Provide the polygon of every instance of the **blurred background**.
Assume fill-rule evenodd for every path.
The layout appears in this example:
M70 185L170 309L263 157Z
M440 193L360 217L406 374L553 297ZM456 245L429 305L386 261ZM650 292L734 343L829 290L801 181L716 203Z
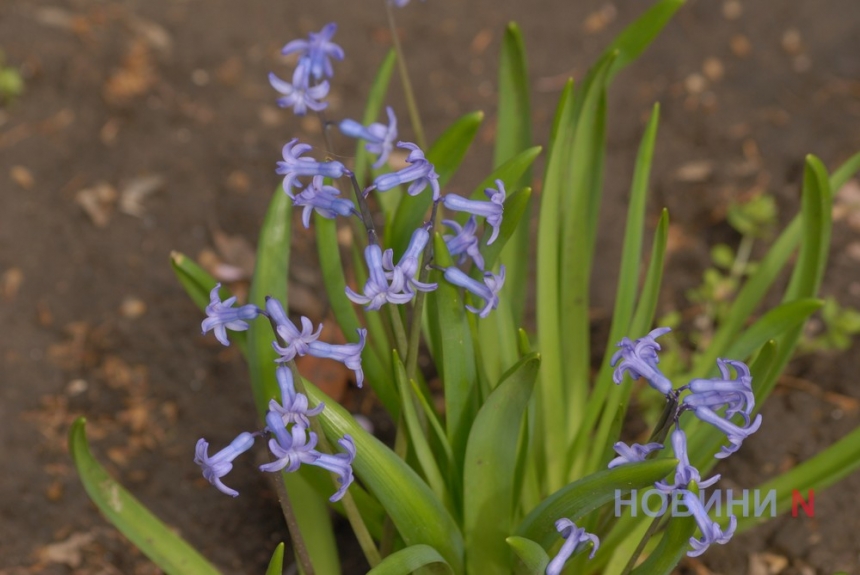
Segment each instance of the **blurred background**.
M85 494L66 451L66 432L75 417L86 414L93 450L115 477L227 573L261 572L276 544L288 537L269 485L250 459L239 460L229 479L242 496L234 500L211 489L192 462L194 444L201 435L217 446L256 424L244 366L237 350L200 335L201 315L180 289L168 264L171 249L189 255L242 291L252 270L257 229L279 178L273 171L283 143L296 136L321 145L318 123L277 108L267 72L290 78L292 64L278 53L283 44L335 20L346 60L335 65L328 116L359 118L369 84L392 42L382 1L2 0L0 8L0 366L0 574L147 574L159 572L101 518ZM797 211L804 155L814 152L832 169L860 148L860 4L855 0L756 2L749 0L689 0L642 58L618 77L610 94L607 168L593 300L597 353L603 353L634 156L651 105L663 106L649 204L652 223L664 205L672 217L667 273L659 311L693 330L702 323L694 296L717 242L736 248L741 236L727 219L734 206L766 195L773 198L776 219L782 226ZM491 169L500 40L508 20L521 24L529 59L535 142L545 144L559 91L568 77L580 78L613 36L649 5L644 0L413 1L396 15L429 139L435 139L456 116L479 109L487 113L482 131L449 191L464 192L481 180ZM749 488L805 459L860 424L857 343L824 341L830 324L818 317L810 328L811 351L797 358L764 411L764 426L721 470L726 487ZM682 573L831 575L836 570L860 573L860 544L853 529L860 514L860 474L816 495L816 518L782 517L682 565ZM860 184L854 179L835 195L833 249L822 290L844 308L860 307ZM294 227L290 307L318 322L327 316L310 232ZM347 388L343 373L319 372L329 391L357 413L375 414L372 397ZM358 550L343 525L345 574L364 573ZM402 138L412 139L397 78L389 101L399 111ZM341 138L335 144L348 156L353 144ZM768 245L766 236L754 246L753 257Z

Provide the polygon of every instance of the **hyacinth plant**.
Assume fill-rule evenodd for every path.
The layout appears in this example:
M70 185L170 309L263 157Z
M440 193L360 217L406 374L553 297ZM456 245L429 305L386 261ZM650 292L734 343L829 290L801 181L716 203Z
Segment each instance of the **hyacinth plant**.
M234 460L252 449L269 450L260 470L273 476L298 566L306 574L341 573L329 509L347 517L373 574L440 573L469 574L669 574L684 556L697 556L764 519L715 513L705 504L720 475L707 476L718 461L733 454L764 422L758 412L794 351L804 323L822 304L817 298L829 247L830 197L860 166L860 153L829 176L819 159L807 157L801 209L738 291L706 349L684 364L661 370L659 353L669 328L653 326L667 240L668 216L664 209L654 232L649 257L644 257L646 195L660 109L656 105L643 135L633 174L616 297L604 361L592 370L589 334L589 281L594 259L605 147L607 93L616 74L638 57L684 1L660 0L623 31L576 86L570 80L561 93L548 145L538 213L535 334L523 330L531 248L531 165L543 149L532 143L524 42L515 24L507 27L502 46L494 167L467 198L447 191L445 186L461 164L484 118L480 112L461 117L428 148L399 40L378 71L362 119L328 119L326 100L338 61L347 57L335 40L336 24L285 45L283 53L298 55L290 83L274 72L269 78L280 105L298 115L318 115L325 141L310 143L297 137L285 144L275 170L283 178L263 222L249 301L244 305L186 256L174 252L171 263L184 288L205 313L201 327L223 343L239 345L247 360L260 423L256 430L238 430L229 445L212 447L200 438L193 456L204 477L220 492L236 497L228 476ZM109 519L168 573L214 573L218 571L115 483L90 455L80 419L71 430L71 449L87 491ZM321 340L321 328L302 316L297 324L287 315L290 223L293 208L302 208L301 224L313 228L332 314L349 343L336 345ZM295 359L304 354L340 362L352 370L360 393L373 393L397 426L395 445L387 447L297 370ZM860 429L819 454L757 488L775 491L777 512L788 509L792 490L823 489L860 465ZM633 443L619 441L633 390L661 395L666 406L650 434ZM685 510L652 518L617 508L617 498L652 488ZM397 111L385 98L395 65L399 65L414 142L401 139ZM763 299L787 267L791 276L778 306L762 312ZM351 231L350 262L344 263L338 243L338 228ZM267 573L283 572L284 545L276 550ZM440 409L429 384L435 374L440 379L444 403ZM335 150L346 138L357 140L354 157ZM428 353L433 367L418 369L421 353ZM407 2L386 4L392 28L395 9ZM405 151L404 164L392 167L392 155Z

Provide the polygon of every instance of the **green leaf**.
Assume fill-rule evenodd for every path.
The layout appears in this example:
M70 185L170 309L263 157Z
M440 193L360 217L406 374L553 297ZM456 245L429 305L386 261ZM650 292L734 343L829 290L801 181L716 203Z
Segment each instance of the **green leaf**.
M603 54L608 54L614 52L618 53L608 73L608 80L610 80L625 67L637 59L641 54L659 34L675 13L683 5L685 0L661 0L655 4L617 36Z
M283 575L283 568L284 550L285 546L283 542L279 543L274 552L267 567L265 575Z
M838 192L853 175L860 171L860 153L856 153L847 160L838 168L834 171L830 178L830 188L834 194Z
M595 80L586 86L581 96L582 104L575 125L569 162L569 173L562 199L562 209L554 215L561 220L561 254L557 264L560 268L560 307L555 319L563 326L565 337L562 341L563 379L556 384L565 388L566 392L547 397L547 401L564 401L568 442L580 427L584 416L589 385L590 365L590 321L589 317L590 281L593 253L593 232L596 228L597 211L600 201L602 182L602 153L605 137L605 83L608 71L615 57L613 53L601 59L595 70Z
M439 177L439 185L443 188L457 170L476 135L484 116L482 112L473 112L460 118L441 135L426 154L427 160L433 164ZM398 205L387 240L389 247L394 248L395 262L404 251L414 230L421 226L432 203L432 192L428 189L416 196L404 196Z
M452 517L425 482L401 459L392 451L360 426L346 410L307 380L305 384L311 404L315 406L321 401L325 402L326 407L318 417L327 437L333 442L348 434L353 438L356 448L356 455L353 465L354 472L364 485L376 498L388 513L406 545L426 544L436 549L452 567L455 573L462 574L464 552L462 534Z
M402 403L402 412L410 439L410 446L414 451L427 482L438 498L450 507L450 495L423 430L415 405L415 399L407 375L405 367L399 357L396 350L394 350L392 360L393 367Z
M743 331L730 347L726 355L730 358L746 358L763 345L769 340L777 337L792 329L802 326L808 318L824 304L823 300L805 298L782 304L769 311L751 326Z
M550 559L543 547L531 540L517 536L509 536L506 541L516 554L520 562L515 568L515 575L543 575Z
M458 287L444 280L440 271L434 270L431 274L430 281L438 282L438 288L426 295L430 337L435 355L435 362L444 386L447 433L456 461L461 461L465 452L470 426L477 410L477 375L472 338L466 317L466 309ZM441 234L436 234L434 240L436 264L443 268L452 266L453 262Z
M506 28L504 35L499 70L499 99L493 167L497 167L531 147L531 110L529 100L527 63L522 35L516 23L510 22ZM529 228L525 226L517 230L502 255L502 260L509 272L504 290L511 301L511 317L515 324L521 324L526 297L530 241ZM510 187L522 188L530 185L531 175L527 170L519 179L511 181ZM528 205L523 220L530 221Z
M539 380L539 396L542 402L542 416L539 422L542 428L536 438L537 445L551 453L563 453L568 447L567 435L557 431L566 428L566 409L568 405L563 378L561 340L561 327L559 321L560 297L559 272L562 199L567 181L568 160L573 134L573 80L567 83L560 97L553 126L543 190L541 195L537 244L537 336L542 357L542 368ZM550 467L545 472L549 478L562 476L563 470L558 457L552 457L548 463Z
M337 227L335 221L317 215L314 221L319 259L328 300L337 321L344 335L349 342L354 343L358 341L357 331L361 324L352 304L345 295L346 284L344 267L340 255L340 250L337 240ZM386 341L385 334L376 329L369 331L376 324L368 323L370 345L366 345L362 355L362 367L366 373L366 380L371 385L391 417L395 420L399 417L400 401L394 385L391 371L386 368L379 355L379 344Z
M425 566L430 566L421 573L453 574L451 567L437 551L429 546L420 544L411 546L393 553L366 574L369 575L407 575Z
M535 353L525 357L509 370L481 408L472 426L467 448L464 469L464 534L469 552L467 556L467 571L475 573L508 575L511 570L511 556L505 540L512 530L514 498L514 483L517 453L516 448L524 413L530 398L540 363L540 356Z
M649 487L674 470L677 465L677 460L668 458L647 461L640 463L624 465L594 473L567 485L551 495L529 513L516 530L516 534L532 540L545 547L549 547L557 536L554 523L559 517L565 517L575 522L616 497L616 491L623 495L633 490Z
M93 458L88 446L85 433L85 418L81 417L74 422L69 432L69 449L81 480L90 498L110 522L165 573L181 575L191 573L203 575L210 574L216 575L220 572L171 529L163 523L109 475L105 469Z

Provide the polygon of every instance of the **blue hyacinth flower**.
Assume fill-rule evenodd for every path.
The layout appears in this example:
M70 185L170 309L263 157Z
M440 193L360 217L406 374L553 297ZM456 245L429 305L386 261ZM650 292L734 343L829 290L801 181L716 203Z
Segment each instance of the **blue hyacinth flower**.
M626 371L632 379L645 378L651 386L667 396L673 393L672 383L663 375L657 367L659 360L657 353L661 348L655 339L671 330L667 326L653 330L645 336L634 341L626 337L621 340L617 345L620 349L613 356L610 363L615 368L613 379L616 384L620 384Z
M309 417L317 415L323 411L325 405L321 402L313 409L309 409L309 399L303 394L297 392L294 386L294 381L291 369L285 365L279 365L276 369L276 377L281 393L281 404L274 399L269 401L269 411L277 413L281 416L284 425L294 423L306 427L310 426Z
M414 231L406 250L397 264L393 264L393 250L389 249L383 252L382 266L386 271L386 276L392 285L403 285L404 293L414 295L414 290L425 291L434 291L437 287L437 283L423 283L415 279L423 252L429 240L429 231L422 227Z
M672 433L671 440L675 457L679 461L676 470L674 484L671 485L664 481L657 482L654 487L665 493L670 493L678 489L683 489L687 488L690 482L695 482L701 488L705 488L711 486L719 480L720 475L718 474L703 482L699 472L695 467L691 465L687 450L687 446L686 435L680 428L676 428Z
M340 192L337 188L323 184L323 176L314 176L311 184L298 194L294 196L293 206L303 206L302 221L305 228L309 228L310 218L313 211L328 219L335 219L336 215L349 216L356 213L352 201L338 197Z
M283 160L277 162L276 173L285 176L283 183L283 189L294 200L293 187L301 187L301 183L297 181L297 177L310 177L321 176L335 179L350 173L340 161L328 161L320 162L310 158L300 157L312 148L310 145L297 143L298 139L294 138L282 148Z
M417 145L407 142L398 142L397 146L411 151L405 160L411 165L396 172L381 175L376 178L372 187L381 192L389 190L397 186L410 183L406 193L412 196L417 195L429 185L433 192L433 200L437 201L441 194L438 180L439 176L435 171L434 165L426 160L423 152Z
M205 309L207 317L201 325L203 335L213 329L217 340L224 346L230 345L227 335L227 329L234 331L246 331L249 327L248 320L252 320L259 316L261 312L257 306L250 304L244 305L237 308L232 307L237 298L233 296L222 302L219 295L220 282L210 292L210 302Z
M702 536L701 538L691 537L690 543L694 549L686 554L691 557L700 556L712 543L725 544L730 540L736 528L737 522L736 516L732 515L727 529L723 530L719 523L712 520L708 515L699 497L690 491L686 490L679 490L683 501L694 517Z
M445 235L443 238L451 256L459 256L458 264L463 264L467 257L470 257L478 269L484 270L484 260L479 248L479 242L476 235L477 223L475 216L471 215L464 226L453 220L443 220L442 223L451 229L455 235Z
M377 169L384 165L388 158L398 134L396 117L392 108L388 106L386 110L389 120L388 126L381 123L373 123L366 127L350 118L340 122L339 129L345 136L365 140L365 149L369 152L378 156L377 160L372 167Z
M470 311L477 314L482 318L487 317L492 310L498 307L499 299L498 294L504 285L505 275L505 266L501 264L499 276L488 271L483 274L484 283L483 284L473 279L462 271L455 267L450 267L445 269L444 274L445 279L449 282L465 289L474 295L484 300L484 306L481 308L476 308L466 304L466 308Z
M306 65L300 63L294 71L292 83L283 80L270 71L268 78L271 86L284 96L276 100L277 105L282 108L292 107L295 114L299 116L304 116L309 108L314 111L324 110L328 105L323 99L327 97L329 90L329 84L326 80L314 85L310 85Z
M359 336L359 341L355 343L337 345L316 341L311 342L308 347L308 353L313 356L323 359L332 359L341 362L348 368L354 371L356 378L356 384L359 388L362 387L364 375L362 370L361 357L366 341L367 329L360 328L356 330Z
M331 41L337 29L336 23L329 23L323 27L321 31L317 33L310 32L307 39L297 39L286 44L280 52L284 55L299 53L299 65L307 66L309 75L318 81L325 77L333 77L333 70L330 59L334 59L340 61L344 59L344 53L341 47Z
M575 553L582 551L591 543L591 551L589 555L589 559L593 558L600 544L599 539L595 535L588 533L582 528L578 528L573 522L566 518L561 518L555 522L555 526L565 541L557 554L548 564L545 571L545 575L560 575L568 559Z
M380 309L385 303L400 304L408 303L413 297L413 293L403 293L407 285L406 279L402 274L390 280L383 266L383 253L380 245L372 244L365 249L365 259L368 269L368 279L365 284L363 294L358 294L346 286L346 295L353 302L364 306L367 311Z
M496 188L485 188L485 194L490 201L480 201L464 198L455 194L447 194L443 199L445 207L454 211L464 212L485 218L486 223L491 226L493 231L486 245L492 244L498 236L502 221L506 194L504 185L501 180L496 180Z
M609 462L608 467L610 469L620 465L645 461L648 455L652 452L658 450L663 449L663 445L659 443L635 444L628 446L622 442L616 442L613 447L618 456Z
M201 438L196 445L194 462L202 468L203 475L209 482L223 493L236 497L239 493L223 484L220 479L228 474L232 467L232 463L237 457L251 448L254 443L254 435L244 431L238 436L226 447L211 457L208 456L209 443Z

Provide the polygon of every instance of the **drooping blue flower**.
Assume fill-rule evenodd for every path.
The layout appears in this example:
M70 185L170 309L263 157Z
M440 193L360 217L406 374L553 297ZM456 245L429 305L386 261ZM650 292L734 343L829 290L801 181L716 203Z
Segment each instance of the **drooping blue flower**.
M662 347L654 340L672 329L667 327L661 327L653 330L645 336L634 341L625 337L616 345L621 349L612 356L611 365L615 368L613 379L616 384L620 384L626 371L632 379L645 378L651 386L666 396L673 392L672 384L660 371L657 367L659 360L657 352ZM623 360L616 367L619 359Z
M301 187L301 183L295 179L305 176L310 177L319 176L333 178L339 178L350 173L340 161L328 161L320 162L310 158L300 156L312 148L309 144L298 144L298 139L294 138L283 147L282 151L284 160L277 162L276 173L285 176L283 183L283 189L294 200L293 187Z
M308 353L313 356L324 359L332 359L341 362L348 368L354 371L356 376L356 385L360 388L362 387L364 375L362 370L361 357L366 341L367 330L360 327L357 331L359 337L359 341L355 343L335 345L324 342L316 341L311 342L308 347Z
M474 215L471 215L464 226L460 226L460 224L454 220L443 220L442 223L451 229L455 235L445 235L444 238L446 245L451 256L460 256L457 264L462 264L467 257L471 257L476 266L483 271L484 267L484 260L479 248L479 241L475 234L477 227L477 221Z
M294 71L292 83L283 80L273 73L269 73L269 81L271 86L284 96L276 100L277 105L282 108L292 107L295 114L299 116L305 115L308 109L319 112L328 106L327 102L322 101L329 93L329 83L325 80L313 86L309 84L309 78L306 64L300 62Z
M555 522L555 526L565 541L558 553L548 564L545 571L545 575L560 575L567 561L572 555L585 549L589 542L593 545L589 555L589 559L593 558L600 544L599 539L595 535L588 533L582 528L578 528L573 522L566 518L561 518Z
M315 333L313 329L313 323L306 317L301 317L302 331L298 329L287 316L280 302L276 298L266 297L266 310L268 315L275 324L275 330L278 336L286 345L282 345L277 341L272 341L272 346L279 355L278 362L287 362L292 360L297 356L303 356L309 353L309 344L316 341L319 337L323 327L321 323Z
M456 267L450 267L445 269L444 274L445 279L449 282L465 289L476 296L484 300L484 304L483 308L476 308L466 304L466 308L470 311L477 314L482 318L487 317L492 310L498 307L499 300L498 293L502 289L505 278L505 265L500 265L500 272L498 276L488 271L484 272L484 283L482 284L473 279Z
M337 29L336 23L329 23L323 27L321 31L317 33L310 32L307 40L299 39L291 41L285 45L281 51L284 56L293 53L299 53L299 64L308 67L308 72L314 79L319 80L325 77L333 77L333 70L330 58L340 61L344 60L344 53L341 47L331 41Z
M761 414L757 415L755 419L750 423L742 427L735 424L727 419L723 418L707 406L699 406L693 410L696 416L701 420L712 425L727 435L730 445L721 447L721 451L714 456L719 459L727 457L738 450L742 444L743 440L759 429L762 421Z
M396 117L392 108L388 106L386 110L389 120L388 127L381 123L373 123L366 127L350 118L340 122L339 129L344 135L354 138L366 140L365 149L370 153L378 155L378 159L373 165L374 170L380 168L387 160L398 134Z
M293 425L289 431L284 427L279 413L269 412L266 417L266 428L273 436L268 443L269 449L277 460L260 466L261 471L276 472L283 470L294 472L300 468L301 464L308 464L318 466L338 475L339 489L329 500L333 502L342 498L353 479L352 465L356 452L354 442L350 436L346 435L337 442L346 452L337 454L324 454L314 449L317 443L317 435L301 425Z
M705 379L695 379L678 390L689 389L692 393L684 397L682 404L685 409L694 409L700 407L707 407L715 411L724 406L727 407L725 414L726 419L730 419L734 415L740 413L747 426L750 422L750 417L755 406L755 398L751 387L752 379L749 368L741 361L717 359L717 363L721 374L721 378ZM729 367L735 368L736 377L732 379Z
M407 248L397 265L393 265L393 250L389 249L384 251L382 265L386 272L386 277L391 281L392 285L404 285L404 293L414 294L413 290L425 291L433 291L438 287L436 283L424 283L415 279L423 252L429 240L429 232L423 226L414 231Z
M433 164L427 161L422 150L415 144L401 141L396 145L401 148L411 150L406 160L411 165L396 172L381 175L375 179L372 187L381 192L389 190L399 185L411 183L406 192L413 197L430 185L433 192L433 201L439 200L440 194L440 189L438 181L439 176L436 172Z
M663 445L659 443L635 444L629 446L620 441L615 443L613 447L618 456L609 462L608 467L609 469L625 464L645 461L649 453L658 450L663 449Z
M324 406L322 402L313 409L309 409L309 400L305 395L296 391L294 385L294 381L291 369L287 366L282 364L276 368L276 377L281 393L281 404L272 398L269 403L269 410L280 415L285 426L291 422L308 428L310 424L308 417L317 415L323 411Z
M506 195L504 184L501 180L496 180L496 188L485 188L485 193L490 200L486 202L468 199L454 194L448 194L444 196L443 201L446 208L455 211L464 212L483 217L493 229L492 234L486 245L492 244L498 236L503 216L504 202Z
M367 264L369 275L362 294L358 294L348 287L345 291L348 298L355 303L365 306L365 310L379 310L385 303L402 304L406 303L413 298L413 293L404 293L407 283L402 274L393 278L390 284L383 263L383 253L379 245L370 243L365 250L365 260Z
M226 330L239 331L246 331L249 327L247 320L252 320L260 315L260 309L251 304L244 305L237 308L232 307L237 298L233 296L222 302L219 295L220 282L210 292L210 302L205 309L207 317L201 325L203 335L213 329L217 340L224 346L230 345Z
M311 215L314 210L322 216L328 219L335 219L336 215L349 216L356 213L352 201L338 197L340 192L337 188L323 184L323 176L314 176L311 184L294 197L293 206L303 206L302 221L305 228L309 228Z
M687 552L688 557L696 557L705 552L709 546L714 543L725 544L730 540L736 528L737 518L732 514L728 528L724 532L719 523L712 520L708 515L699 497L695 494L688 490L679 490L683 501L694 517L702 536L701 538L691 537L690 542L693 549Z
M199 439L196 445L194 462L202 468L204 478L223 493L236 497L239 493L223 484L220 479L228 474L232 467L232 463L237 457L251 448L254 443L254 434L244 432L239 435L226 447L211 457L208 456L209 443L204 439Z
M678 489L686 489L691 481L695 481L700 488L705 488L711 486L719 480L720 475L718 474L703 482L699 472L695 467L691 465L687 450L686 434L681 429L676 427L672 433L671 440L675 457L679 461L676 470L674 484L671 485L664 481L660 481L655 484L656 488L665 493L670 493Z

